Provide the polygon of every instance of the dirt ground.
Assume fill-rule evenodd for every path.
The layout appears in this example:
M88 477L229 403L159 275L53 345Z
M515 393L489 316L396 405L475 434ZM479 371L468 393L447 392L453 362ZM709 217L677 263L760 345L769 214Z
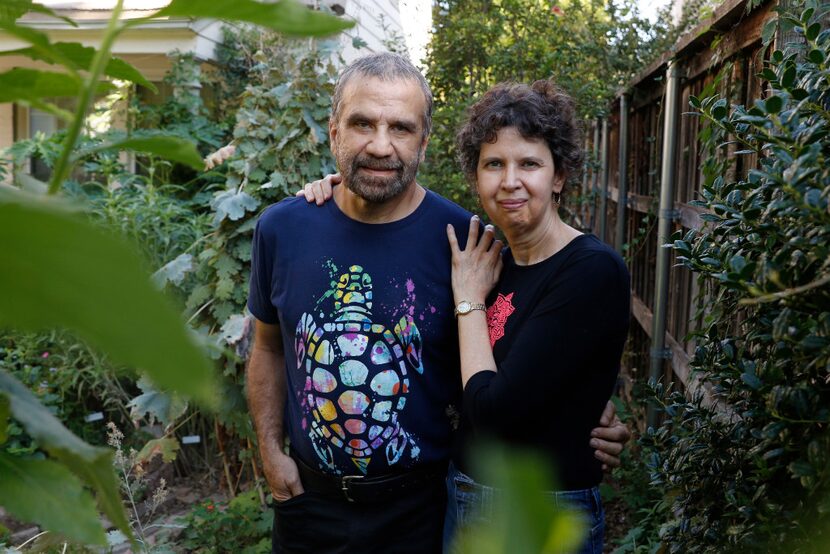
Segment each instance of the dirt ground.
M611 553L614 549L613 545L627 534L630 528L630 520L627 506L621 497L616 497L604 503L606 520L604 553Z
M218 502L226 500L227 495L221 488L215 477L207 475L168 478L169 495L167 499L159 508L152 519L160 519L166 523L175 523L198 503L210 498ZM613 553L615 542L625 536L629 529L629 514L623 498L615 497L604 502L606 518L605 553ZM30 523L22 523L12 518L0 507L0 525L5 526L11 532L11 540L7 542L12 546L19 546L37 534L41 530Z
M227 495L219 486L217 480L209 475L194 475L182 477L167 477L169 495L152 516L153 521L160 520L166 524L174 524L192 509L194 505L207 499L211 499L217 502L221 502L227 500ZM0 525L6 527L10 533L9 546L18 546L24 543L39 533L40 528L30 523L24 523L17 521L0 508ZM138 502L139 512L143 518L143 502ZM108 526L106 520L103 525Z

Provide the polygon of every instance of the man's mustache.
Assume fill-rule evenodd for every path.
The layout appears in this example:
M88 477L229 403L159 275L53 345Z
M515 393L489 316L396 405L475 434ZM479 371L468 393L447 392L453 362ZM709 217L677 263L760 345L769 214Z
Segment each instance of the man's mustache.
M363 157L361 158L356 158L352 164L354 168L366 168L376 170L399 170L403 168L403 164L399 161L389 160L380 160Z

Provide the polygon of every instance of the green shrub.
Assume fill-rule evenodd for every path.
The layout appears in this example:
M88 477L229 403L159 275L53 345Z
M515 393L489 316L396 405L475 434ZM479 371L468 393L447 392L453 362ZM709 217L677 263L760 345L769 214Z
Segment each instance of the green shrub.
M474 195L469 189L456 161L455 136L465 109L481 94L498 82L509 80L524 82L552 78L574 97L580 115L587 120L604 113L613 93L653 59L669 47L683 27L673 27L668 9L664 9L657 23L641 17L635 4L628 0L619 2L571 1L561 4L528 0L506 0L499 2L479 2L464 0L441 0L433 4L433 31L426 60L427 76L436 99L434 124L426 161L418 177L426 186L473 211L481 212Z
M187 527L176 540L176 548L196 553L218 553L249 554L266 553L271 551L271 530L273 519L273 511L265 509L261 506L256 490L250 490L239 495L227 503L221 503L208 500L199 504L180 522Z
M794 30L802 43L772 53L761 75L770 85L769 95L750 106L729 106L726 99L715 96L690 100L709 124L703 136L706 148L702 199L695 204L707 209L704 228L675 237L674 247L682 263L700 276L701 292L693 371L712 386L718 407L675 393L664 403L666 421L654 434L671 447L661 453L654 484L665 490L671 514L659 532L671 552L710 552L779 550L792 552L821 551L828 546L827 514L830 509L830 383L830 164L826 163L830 148L830 70L830 30L820 30L823 14L813 0L777 20L781 27ZM730 178L735 156L759 156L757 168ZM728 141L738 142L739 150L732 154L724 148ZM775 29L770 25L763 33L769 38Z

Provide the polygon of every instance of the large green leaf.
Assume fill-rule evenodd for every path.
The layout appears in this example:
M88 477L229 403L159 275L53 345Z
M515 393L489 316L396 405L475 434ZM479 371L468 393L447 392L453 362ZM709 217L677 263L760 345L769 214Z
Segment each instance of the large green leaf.
M0 30L34 46L39 51L44 53L48 51L50 42L48 36L43 32L27 27L20 26L10 22L5 21L0 18Z
M154 154L166 159L187 165L197 170L203 170L204 162L193 142L178 137L168 136L153 136L151 137L137 137L129 138L94 149L92 152L107 150L130 150Z
M157 455L161 455L163 463L169 463L175 460L181 447L179 441L172 437L163 437L158 439L154 439L147 442L138 454L136 459L140 464L151 460Z
M52 64L61 64L77 70L89 70L95 54L95 49L78 43L58 42L49 44L47 41L47 46L32 47L0 52L0 56L20 55ZM122 59L113 57L109 61L103 72L111 78L125 80L139 84L157 92L157 88L141 74L139 70Z
M79 95L82 85L81 81L74 76L64 73L37 70L25 68L16 68L0 73L0 103L23 101L51 97L73 97ZM113 86L109 83L101 82L96 91L103 94L112 90Z
M88 444L69 431L49 410L40 404L35 396L21 383L4 371L0 369L0 396L5 396L9 403L10 413L51 457L62 463L96 492L99 507L117 527L126 533L130 533L130 527L120 499L119 486L112 464L112 453L111 449L96 447Z
M49 530L54 531L74 540L87 544L106 544L106 537L98 516L92 496L88 493L76 476L59 464L50 460L35 460L13 457L0 452L0 504L12 514L23 521L34 522Z
M188 406L186 401L176 394L156 390L151 383L142 378L137 383L143 394L132 399L127 405L131 411L131 418L136 422L148 415L151 422L156 418L167 429L173 422L184 414Z
M0 395L0 444L4 443L7 438L7 432L8 420L10 413L9 401L4 395Z
M0 250L4 255L3 270L0 274L0 289L14 294L0 294L0 326L34 330L61 327L68 328L109 355L118 363L144 370L157 385L212 404L214 385L212 367L187 332L178 312L163 294L154 287L134 248L120 238L91 224L82 215L70 213L52 201L34 199L0 188Z
M137 68L120 58L112 57L109 61L104 71L106 75L115 79L125 80L131 82L142 85L155 93L159 92L157 87L142 74Z
M155 17L186 17L218 19L251 23L272 29L287 35L298 36L327 36L351 27L354 23L312 10L295 0L280 0L274 3L262 3L251 0L235 0L231 2L219 2L215 0L173 0L168 6L157 13Z

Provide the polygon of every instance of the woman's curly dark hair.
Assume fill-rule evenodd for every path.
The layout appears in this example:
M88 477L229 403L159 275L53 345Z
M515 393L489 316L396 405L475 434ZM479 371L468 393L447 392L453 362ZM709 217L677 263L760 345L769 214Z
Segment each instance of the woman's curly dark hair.
M459 161L469 183L475 190L476 182L476 173L481 147L484 142L495 143L499 129L513 126L525 139L538 138L546 142L551 152L557 175L564 175L566 179L575 175L581 167L583 156L581 144L581 129L577 119L574 100L565 91L549 80L537 80L532 85L508 82L498 84L485 93L479 100L468 109L466 118L456 137Z

